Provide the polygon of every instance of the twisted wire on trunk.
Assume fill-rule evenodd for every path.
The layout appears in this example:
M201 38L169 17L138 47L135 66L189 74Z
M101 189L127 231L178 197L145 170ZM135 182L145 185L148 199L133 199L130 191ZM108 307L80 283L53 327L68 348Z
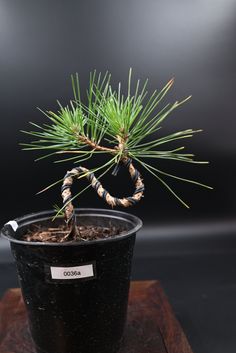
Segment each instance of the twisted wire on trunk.
M65 216L67 223L73 222L74 218L74 207L71 200L72 200L71 187L73 183L73 179L77 178L83 173L87 173L86 177L96 191L98 195L106 201L111 207L120 206L127 207L131 206L135 204L140 200L143 195L144 191L144 185L141 176L139 172L133 165L131 158L124 158L122 161L125 166L127 167L132 180L133 180L135 186L135 190L132 196L122 198L118 198L111 195L102 185L100 181L95 177L94 173L89 171L90 170L81 166L76 167L66 173L61 190L63 201L65 208Z

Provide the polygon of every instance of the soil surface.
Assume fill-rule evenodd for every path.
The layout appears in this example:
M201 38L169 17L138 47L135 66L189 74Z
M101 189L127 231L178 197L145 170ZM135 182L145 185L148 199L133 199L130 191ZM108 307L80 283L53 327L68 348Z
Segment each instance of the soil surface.
M28 241L41 242L52 242L56 243L72 241L88 241L107 238L116 236L121 234L126 230L113 226L108 227L94 226L77 226L69 229L67 225L63 225L56 227L41 227L37 225L33 225L32 230L28 231L30 232L24 236L24 240Z

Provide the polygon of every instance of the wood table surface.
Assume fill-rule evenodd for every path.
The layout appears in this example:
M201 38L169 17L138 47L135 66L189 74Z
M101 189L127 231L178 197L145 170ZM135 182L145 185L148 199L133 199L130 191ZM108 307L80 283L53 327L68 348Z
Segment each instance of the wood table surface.
M166 296L159 282L157 281L138 281L131 283L129 299L128 316L123 345L119 353L193 353L180 325L176 319ZM26 310L21 295L20 288L8 290L0 302L0 353L35 353L33 345L28 328Z

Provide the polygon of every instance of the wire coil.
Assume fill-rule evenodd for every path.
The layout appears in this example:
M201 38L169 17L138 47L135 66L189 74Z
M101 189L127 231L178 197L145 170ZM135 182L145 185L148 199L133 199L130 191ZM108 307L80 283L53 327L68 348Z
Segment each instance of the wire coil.
M63 200L63 204L65 208L65 216L67 223L71 223L74 219L74 208L72 203L72 199L71 188L74 179L78 178L82 173L87 173L86 177L95 191L97 192L98 196L102 198L112 207L120 206L124 207L128 207L134 205L139 202L143 195L145 188L140 173L134 166L131 158L126 158L122 160L124 165L128 170L131 178L135 186L135 190L132 196L122 198L118 198L113 196L103 187L101 183L96 177L93 172L91 172L86 168L81 166L74 168L70 171L68 171L64 177L63 184L61 188L61 193Z

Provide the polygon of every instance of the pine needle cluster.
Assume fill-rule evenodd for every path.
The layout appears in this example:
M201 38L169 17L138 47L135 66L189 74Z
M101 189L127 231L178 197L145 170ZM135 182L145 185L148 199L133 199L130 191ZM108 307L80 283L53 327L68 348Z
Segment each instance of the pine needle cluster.
M148 79L142 85L139 79L133 86L132 79L132 72L130 68L127 86L124 94L120 82L117 89L113 89L111 82L111 75L107 72L103 75L94 71L90 73L86 102L82 102L78 74L72 75L71 79L73 92L73 97L68 106L62 106L58 101L59 107L58 112L42 111L49 121L41 126L33 122L29 122L36 130L23 132L34 137L32 142L22 144L24 150L40 150L46 153L37 160L54 155L60 158L55 162L72 162L76 164L80 164L99 154L105 154L109 156L107 162L91 170L100 173L99 179L112 168L125 158L130 158L138 163L162 183L184 206L189 207L165 181L162 177L168 177L195 184L211 189L211 187L193 180L186 179L160 170L158 160L173 160L181 162L204 164L209 162L196 161L193 154L185 153L182 145L171 149L165 146L172 142L186 140L202 130L188 129L161 136L159 131L164 120L176 109L189 100L190 96L180 101L166 104L160 108L164 98L175 82L172 78L160 91L156 90L150 95L147 90ZM45 188L47 189L61 181L61 179ZM86 190L90 185L78 193L74 198Z

